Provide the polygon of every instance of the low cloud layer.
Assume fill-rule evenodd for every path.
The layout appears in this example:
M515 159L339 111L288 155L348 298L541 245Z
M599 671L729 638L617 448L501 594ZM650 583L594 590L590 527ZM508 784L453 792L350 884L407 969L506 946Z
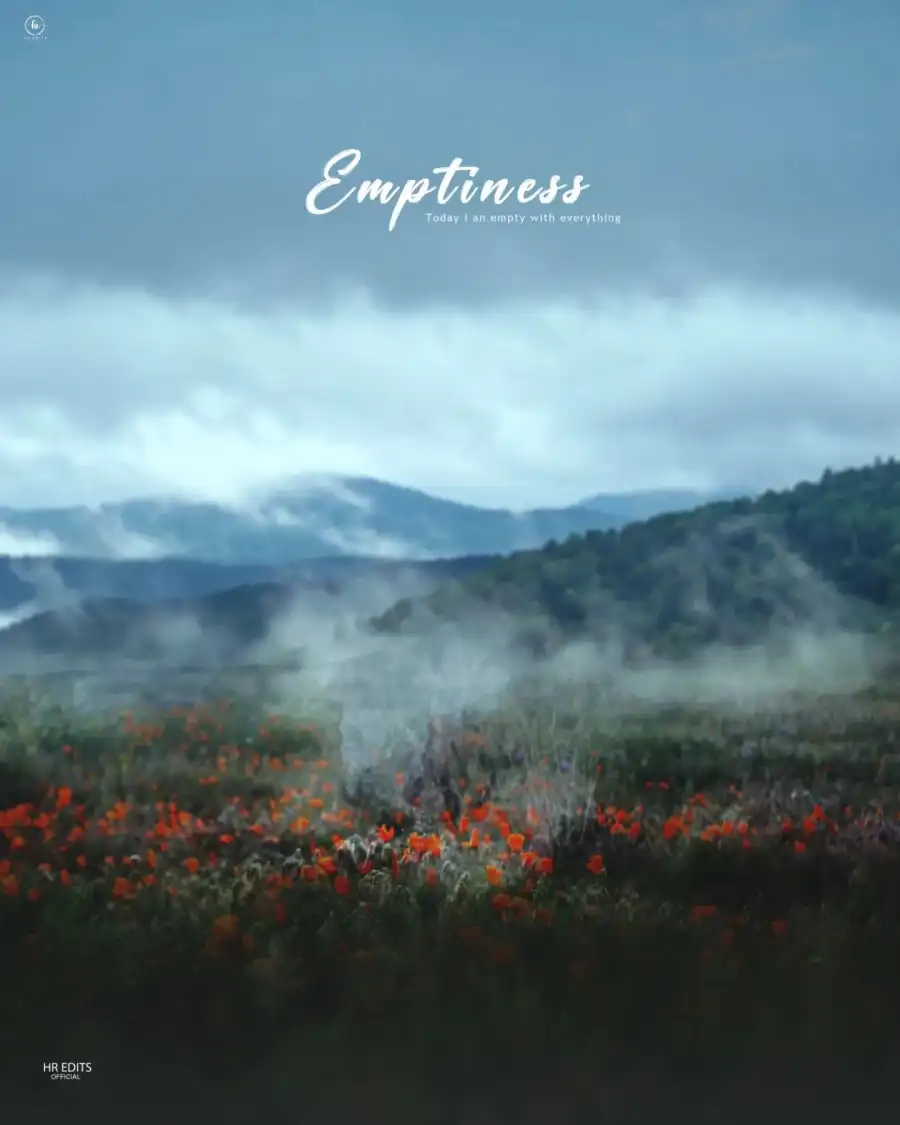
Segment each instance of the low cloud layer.
M17 557L51 557L60 554L60 544L53 535L40 533L33 534L8 527L0 522L0 555L7 555Z
M232 501L298 473L344 473L375 476L476 503L517 506L566 504L594 492L665 486L705 487L786 485L822 470L891 454L900 446L900 313L835 295L711 286L678 298L647 292L519 299L471 309L442 304L403 310L382 307L362 291L323 307L287 299L263 311L223 300L174 300L133 289L112 289L31 278L0 291L0 361L4 390L0 430L0 502L16 505L88 503L158 493Z

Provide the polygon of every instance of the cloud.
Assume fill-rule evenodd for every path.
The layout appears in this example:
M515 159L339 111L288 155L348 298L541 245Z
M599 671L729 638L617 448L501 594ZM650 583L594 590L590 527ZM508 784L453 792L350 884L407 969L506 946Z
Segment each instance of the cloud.
M151 559L177 555L181 549L179 543L171 538L156 538L130 530L124 526L121 516L108 511L100 511L92 522L92 530L112 557L123 560Z
M60 544L54 536L44 533L31 533L12 528L0 523L0 556L5 555L16 557L52 557L60 554Z
M335 528L323 528L320 533L322 540L342 553L359 555L371 558L390 559L417 558L429 557L423 553L417 544L394 538L383 536L365 528L355 529L349 533L345 533Z
M803 5L777 0L619 6L558 3L550 20L540 0L519 0L514 21L500 6L463 19L459 6L346 3L317 10L264 0L224 18L219 5L158 0L136 19L112 20L95 5L47 15L51 37L44 49L23 49L21 25L0 32L0 67L17 96L0 106L0 125L15 160L0 182L0 256L11 271L50 269L112 285L137 285L173 295L231 292L262 305L295 292L326 301L350 284L366 285L397 306L449 299L477 306L506 298L644 283L675 284L686 273L776 287L832 284L896 300L900 292L900 229L896 222L897 170L892 143L900 75L895 64L898 10L888 5L862 5L849 21L835 0L822 0L813 21ZM476 230L448 236L408 208L390 237L382 208L348 205L328 216L309 216L303 202L330 157L348 146L361 149L360 176L403 182L459 157L479 166L483 178L586 177L585 209L622 214L622 226L600 232Z
M360 289L326 304L286 299L265 310L222 299L167 298L133 288L109 288L33 278L0 292L0 370L4 371L0 440L1 502L16 504L94 503L152 493L235 502L298 473L370 475L465 500L524 506L564 504L598 491L639 488L785 484L823 469L896 452L900 437L900 313L834 293L706 285L679 297L647 291L523 297L474 308L434 302L418 309L384 306Z

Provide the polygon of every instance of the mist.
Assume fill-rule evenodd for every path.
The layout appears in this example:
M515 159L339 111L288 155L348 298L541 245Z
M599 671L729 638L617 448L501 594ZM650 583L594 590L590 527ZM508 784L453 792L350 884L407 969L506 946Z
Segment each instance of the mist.
M699 621L722 616L714 590L722 587L726 554L752 534L766 549L756 578L773 599L771 627L741 643L713 643L679 657L659 655L637 637L636 607L603 596L594 600L587 636L568 637L547 616L517 614L469 594L456 582L452 622L431 609L426 597L436 585L413 566L388 578L360 575L330 594L313 589L284 587L267 607L256 638L246 643L192 613L188 604L168 606L132 629L121 657L100 659L69 676L66 660L23 654L16 667L40 691L46 687L87 713L187 701L225 691L253 700L255 706L304 720L325 707L338 715L344 763L352 770L374 765L398 746L422 747L429 719L440 715L450 728L500 712L523 715L535 709L577 716L580 724L614 724L619 716L674 706L741 712L776 713L812 696L856 693L879 680L890 656L891 629L874 630L864 613L787 548L776 533L754 518L725 521L658 558L682 606ZM61 628L77 631L83 611L47 560L22 571L44 598L65 607ZM398 634L376 630L372 620L403 598L411 599L413 614ZM529 639L537 634L544 640L537 649Z
M680 658L658 656L633 640L633 606L605 601L600 636L564 638L550 619L529 617L528 630L542 630L551 640L542 655L523 643L523 619L469 595L458 603L452 623L440 618L420 598L415 601L414 629L394 635L373 630L370 620L402 598L429 593L429 586L412 568L402 581L365 578L352 582L333 598L303 590L286 598L258 641L243 649L226 649L224 639L185 610L164 615L137 632L138 650L144 642L160 654L157 660L117 668L102 663L80 684L83 707L103 694L130 703L155 682L177 684L181 664L198 664L193 683L228 684L231 691L265 691L265 704L272 710L301 718L324 701L340 710L344 757L348 764L366 765L396 738L421 740L429 716L442 715L452 722L504 709L542 704L596 716L675 705L746 711L789 707L794 697L857 692L876 681L885 666L892 634L856 624L856 607L771 536L773 574L789 571L793 580L777 610L782 618L761 637L745 644L713 644ZM714 534L665 561L678 572L680 597L701 615L716 612L707 595L710 569L718 567L720 547Z

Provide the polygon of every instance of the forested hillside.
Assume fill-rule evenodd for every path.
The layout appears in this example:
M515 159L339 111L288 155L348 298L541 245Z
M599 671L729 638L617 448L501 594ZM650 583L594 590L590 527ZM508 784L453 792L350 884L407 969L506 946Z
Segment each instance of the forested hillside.
M823 474L818 483L804 482L788 490L707 505L688 512L666 514L616 530L592 532L514 555L462 581L445 584L426 599L401 601L372 623L378 631L419 631L439 621L473 620L491 608L512 616L517 636L540 650L563 638L621 636L638 649L676 656L709 642L751 643L780 623L885 628L900 605L900 465L893 459L867 467Z

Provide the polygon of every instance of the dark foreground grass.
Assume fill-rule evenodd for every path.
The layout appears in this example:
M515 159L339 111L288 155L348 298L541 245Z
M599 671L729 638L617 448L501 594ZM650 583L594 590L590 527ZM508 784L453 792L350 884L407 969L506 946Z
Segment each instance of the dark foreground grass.
M506 1120L760 1120L890 1113L900 1071L900 856L894 751L898 706L889 696L850 701L820 700L775 715L643 714L587 723L584 716L496 714L432 740L424 757L387 753L368 777L348 784L334 730L273 715L260 722L230 704L108 726L8 710L0 766L0 944L2 948L2 1057L9 1094L22 1114L126 1112L131 1120L211 1113L230 1121L278 1111L308 1122L359 1116L483 1125ZM44 1076L44 1062L90 1062L92 1073L67 1081Z

